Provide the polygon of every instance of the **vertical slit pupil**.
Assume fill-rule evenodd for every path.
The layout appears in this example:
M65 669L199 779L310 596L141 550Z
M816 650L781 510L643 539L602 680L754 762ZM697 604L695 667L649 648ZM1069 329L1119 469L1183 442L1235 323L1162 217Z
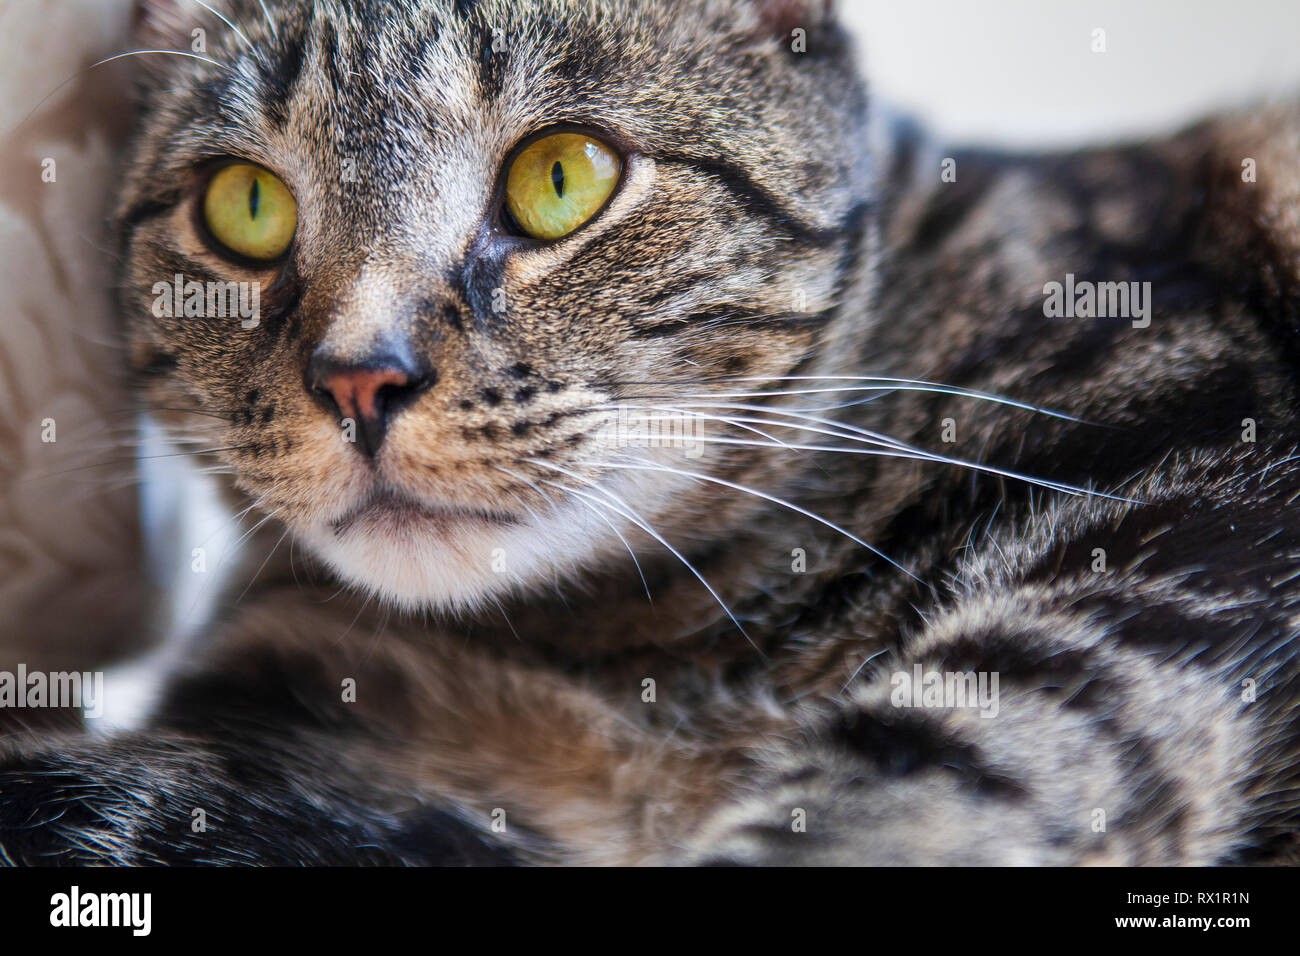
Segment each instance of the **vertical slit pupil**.
M551 172L551 179L558 198L563 198L564 190L564 172L561 162L556 161L553 166Z
M260 203L260 185L258 180L254 179L250 189L249 198L249 204L250 218L255 220L258 214Z

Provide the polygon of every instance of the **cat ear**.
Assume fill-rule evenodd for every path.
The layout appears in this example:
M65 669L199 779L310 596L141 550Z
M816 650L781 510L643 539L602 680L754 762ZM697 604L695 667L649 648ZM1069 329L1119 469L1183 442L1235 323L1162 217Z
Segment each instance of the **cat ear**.
M808 37L816 35L827 25L834 20L834 0L749 0L755 8L757 23L762 33L779 41L797 47L801 40L806 43Z

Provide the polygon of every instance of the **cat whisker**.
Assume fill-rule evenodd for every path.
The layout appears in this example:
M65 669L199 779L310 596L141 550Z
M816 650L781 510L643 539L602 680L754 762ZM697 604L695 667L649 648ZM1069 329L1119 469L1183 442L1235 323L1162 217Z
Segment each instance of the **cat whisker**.
M771 416L792 415L796 418L820 422L834 427L821 428L796 422L785 422L760 419L737 418L737 421L753 421L773 427L786 427L848 440L887 450L880 453L882 457L903 457L948 464L1019 481L1068 494L1139 504L1139 500L1035 477L985 464L958 459L921 449L869 431L829 420L761 406L746 406ZM818 445L798 445L782 442L781 446L793 450L819 451L855 454L869 454L873 453L860 449L847 449ZM702 405L698 406L682 405L681 410L713 406ZM691 440L706 441L712 440L701 437ZM732 443L742 443L741 439L734 439ZM736 406L724 405L723 409Z
M23 483L49 480L77 472L118 465L132 465L139 461L174 458L195 457L226 451L242 450L253 447L251 443L237 446L227 446L222 448L204 449L186 452L179 452L104 461L35 476L23 480Z
M579 498L574 498L595 516L605 523L618 538L628 552L632 560L643 585L649 603L653 606L653 598L647 581L635 552L626 538L613 522L601 512L588 503ZM555 501L541 489L535 482L528 478L502 466L494 466L500 471L525 483L555 507ZM516 496L533 517L540 523L540 519L532 509L525 503L521 497Z
M161 49L142 49L120 53L100 60L88 67L85 72L96 67L128 57L149 54L177 55L201 61L229 71L229 66L206 56L185 51ZM74 81L80 73L64 82L66 83ZM59 87L54 92L58 92Z
M765 418L735 417L734 423L753 422L771 427L796 429L873 446L881 451L862 449L847 449L821 445L794 444L782 441L772 447L781 447L790 450L852 454L873 454L879 457L899 457L953 465L1022 482L1071 495L1100 498L1128 503L1141 503L1134 499L1031 476L979 463L953 458L902 443L882 435L829 420L762 406L720 405L723 409L737 408L752 409L772 416L791 415L796 418L822 422L833 427L823 428L799 422L787 422ZM763 443L700 436L690 439L695 441L764 447ZM683 413L692 413L691 409L715 407L708 405L634 406L640 408L662 408ZM700 416L707 420L729 421L729 419L716 416Z
M762 657L767 658L750 637L734 614L706 578L683 555L655 530L618 496L583 477L569 470L538 459L528 459L528 463L557 471L583 483L615 502L603 501L576 489L542 479L544 483L557 487L569 494L587 498L594 504L612 511L631 521L649 534L679 560L706 589L727 615L731 622Z
M868 663L881 656L888 653L891 649L886 647L866 657L853 672L838 692L841 696L845 693Z
M1121 502L1141 503L1131 499L1007 471L991 466L944 457L919 450L903 450L872 448L842 448L831 446L782 443L778 445L743 439L699 436L691 439L696 442L743 447L760 447L781 448L786 450L861 455L872 457L895 458L955 465L978 472L1021 481L1031 485L1073 496L1102 498Z
M191 1L211 13L219 19L242 41L246 48L258 56L264 64L268 61L259 49L255 46L244 32L229 18L204 0L193 0Z
M143 49L120 53L100 60L77 72L54 88L33 107L6 135L12 134L22 127L47 102L67 86L95 68L127 57L148 54L168 54L186 57L202 61L229 71L228 66L208 57L184 51L156 49Z
M249 538L280 513L280 509L274 509L263 516L249 529L240 536L231 546L232 551L236 550Z
M500 465L493 465L495 469L526 484L541 498L554 508L555 504L554 500L529 479ZM507 489L534 520L541 524L542 518L522 495L512 489Z
M205 548L211 540L219 534L223 533L231 524L241 522L244 517L250 512L256 508L258 503L254 502L234 514L228 514L218 528L209 533L196 547Z
M639 464L612 462L584 462L593 467L667 473L715 484L757 497L807 517L837 532L874 554L914 580L920 580L910 571L875 547L834 522L784 499L722 478L665 465L644 463Z
M779 427L796 428L801 427L781 422L769 422L761 419L747 418L743 419L709 414L682 407L670 406L660 406L677 414L669 416L646 418L645 421L679 421L681 415L688 415L695 419L703 421L716 421L738 429L756 434L772 442L774 447L780 447L789 450L797 450L794 446L748 423L769 424ZM826 475L826 470L817 464L817 469ZM644 406L631 406L636 409Z
M164 406L151 406L151 411L162 411L183 414L190 414L214 418L223 421L228 420L233 411L221 409L217 410Z
M632 394L628 398L667 398L672 400L777 397L797 395L833 394L847 392L916 392L941 394L977 400L1037 413L1064 420L1087 424L1083 420L1066 413L997 395L917 380L864 377L817 376L801 377L779 377L752 379L761 382L790 380L806 378L838 380L842 378L858 384L817 388L767 389L751 391L723 391L692 394ZM706 384L724 384L727 380L723 380ZM646 383L667 385L673 383Z
M900 390L896 388L886 388L863 397L843 402L823 402L789 407L790 411L824 414L873 403L889 396ZM712 399L739 399L751 395L758 397L766 397L760 393L733 393L721 392L714 394L690 395L678 395L666 394L656 395L648 394L627 396L626 400L661 400L670 401L684 399L690 401Z
M237 598L234 603L237 606L242 603L243 598L245 597L269 562L280 545L289 534L289 528L286 524L284 531L269 550L267 556L261 563ZM268 517L278 514L278 510L270 513Z
M837 434L844 438L853 434L883 447L905 449L910 448L906 444L883 434L830 419L790 410L758 405L751 405L735 403L680 403L675 407L683 409L706 409L716 411L735 411L756 413L764 415L779 416L799 422L805 421L839 430L827 434ZM781 422L758 419L757 424L777 425ZM811 425L805 430L816 430ZM797 427L793 421L788 427Z
M623 404L619 407L631 410L667 411L677 413L673 415L658 416L652 417L642 416L642 421L675 421L680 420L681 415L689 415L693 418L703 420L718 421L758 435L770 441L780 445L786 444L778 438L743 422L753 422L761 424L761 420L753 419L734 419L723 416L710 415L705 413L692 411L674 406L640 406Z
M213 538L222 533L233 523L239 523L252 511L258 507L259 502L253 502L235 514L228 516L226 520L215 530L199 543L198 547L202 548L206 547Z
M278 30L274 21L269 12L264 0L258 0L264 19L271 31L273 37L278 38Z
M348 626L336 640L331 643L337 648L349 636L353 629L372 602L376 600L378 593L375 589L371 589L366 594L353 618ZM344 585L323 603L333 600L349 589Z
M381 616L370 641L363 659L363 663L368 663L373 657L374 651L380 646L383 636L387 633L387 629L393 613L393 608L391 604L386 604L381 607Z

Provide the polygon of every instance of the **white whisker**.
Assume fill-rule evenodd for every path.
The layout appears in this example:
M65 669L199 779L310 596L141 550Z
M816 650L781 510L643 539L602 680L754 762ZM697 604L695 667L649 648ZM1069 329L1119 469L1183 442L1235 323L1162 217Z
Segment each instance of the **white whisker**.
M1135 499L1035 477L985 464L954 458L897 442L885 443L884 436L868 433L868 438L833 430L796 423L788 423L766 419L738 418L737 422L752 421L770 426L802 430L874 446L870 449L852 449L821 445L795 444L782 441L774 445L737 438L713 438L701 436L690 439L696 442L758 447L780 447L788 450L869 455L877 457L890 457L947 464L1001 477L1021 481L1028 484L1076 496L1094 497L1128 503L1141 503ZM769 413L774 415L785 414L773 408ZM851 428L828 421L838 428ZM709 406L687 406L679 410Z
M183 51L154 49L128 51L104 58L77 72L60 83L40 100L6 135L11 134L22 127L42 106L67 86L88 72L98 67L127 57L148 54L163 54L181 56L199 60L226 70L230 67L202 55Z
M697 398L709 399L738 397L774 397L778 396L867 391L902 391L929 392L979 400L1042 414L1061 419L1083 423L1081 419L1062 412L997 395L928 381L880 376L780 376L768 377L757 376L716 380L707 384L753 381L763 383L778 381L804 382L843 381L855 384L817 388L782 389L733 392L721 391L696 394L675 394L641 397L664 397L674 400ZM671 382L643 383L644 384L675 385Z
M686 409L707 409L717 411L732 411L749 412L767 415L778 415L826 426L870 439L882 447L905 449L910 448L905 443L886 435L863 428L836 421L836 420L794 411L760 405L752 405L737 403L682 403L674 407ZM765 423L774 426L776 422L769 421ZM761 425L764 420L757 420Z
M242 30L231 20L204 0L191 0L195 3L211 13L228 26L240 39L249 50L256 53L265 63L265 59Z
M618 538L626 549L632 560L642 582L649 603L653 606L653 598L646 578L636 555L626 538L613 522L588 502L574 498L595 516L605 523ZM502 466L494 466L500 471L525 483L530 487L540 496L548 501L554 509L555 501L548 495L534 482L528 478ZM541 520L520 496L515 496L540 524Z
M267 8L264 0L258 0L264 18L272 33L273 37L278 38L278 31L276 25Z
M851 532L821 516L781 498L718 477L657 464L639 464L608 462L587 462L590 466L630 470L651 471L678 475L700 481L716 484L758 497L805 516L837 532L879 557L914 580L920 580L906 568Z
M229 69L226 65L205 56L184 51L156 49L146 49L125 52L108 57L93 63L87 70L127 57L148 54L166 54L186 57L204 62L225 69ZM64 83L71 82L75 76Z
M538 459L529 459L529 464L549 468L582 482L616 503L595 499L583 492L553 482L543 481L574 495L590 498L596 505L609 509L633 522L667 549L697 578L723 610L734 625L762 657L766 657L750 637L734 614L703 575L673 546L634 512L620 497L573 472Z
M747 421L761 423L755 419L734 419L723 416L716 416L690 410L686 407L664 406L646 406L619 404L619 408L631 410L662 411L674 412L676 415L654 416L642 416L640 420L644 422L656 422L660 421L679 422L682 415L688 415L696 419L721 422L758 435L780 445L786 444L778 438L762 430L742 423ZM596 410L604 410L612 406L598 406Z
M285 530L270 549L266 557L259 566L250 579L248 583L235 601L237 607L253 586L257 579L270 561L276 550L289 534L289 529L286 524Z

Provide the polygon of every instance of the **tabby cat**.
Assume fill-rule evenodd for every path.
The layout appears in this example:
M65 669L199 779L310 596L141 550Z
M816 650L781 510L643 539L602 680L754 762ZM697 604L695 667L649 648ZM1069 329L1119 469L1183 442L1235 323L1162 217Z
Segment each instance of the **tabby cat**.
M0 764L0 858L19 863L818 864L1199 864L1286 859L1296 830L1300 477L1295 417L1300 316L1300 108L1281 107L1209 122L1165 142L1057 156L947 151L869 103L848 38L822 0L230 0L208 12L187 0L146 0L138 19L144 62L137 134L117 190L124 331L141 399L178 445L224 476L230 507L265 516L249 564L144 728L115 736L12 740ZM238 315L188 307L190 284L245 293Z

